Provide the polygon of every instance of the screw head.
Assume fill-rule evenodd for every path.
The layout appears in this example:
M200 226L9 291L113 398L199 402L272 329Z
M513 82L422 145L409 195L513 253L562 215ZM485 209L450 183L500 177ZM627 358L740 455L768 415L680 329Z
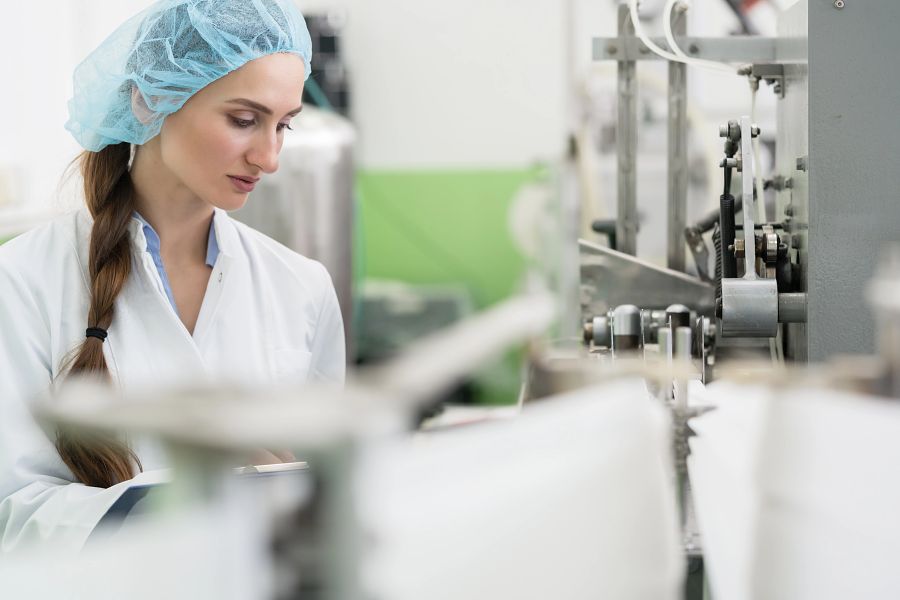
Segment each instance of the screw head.
M611 43L607 45L607 52L609 55L613 55L617 54L618 50L618 49L616 45Z
M844 0L834 0L834 4L835 8L839 9L843 9L845 5L845 4Z

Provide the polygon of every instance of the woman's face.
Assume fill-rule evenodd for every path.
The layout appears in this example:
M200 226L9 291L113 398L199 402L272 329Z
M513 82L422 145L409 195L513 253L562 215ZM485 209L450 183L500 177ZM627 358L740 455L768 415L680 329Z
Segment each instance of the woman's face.
M200 199L216 207L226 210L234 210L243 206L257 181L262 177L276 171L285 133L293 117L300 111L305 73L303 60L295 55L280 53L250 61L239 69L205 87L191 98L180 110L165 119L160 135L160 155L163 165L177 181Z

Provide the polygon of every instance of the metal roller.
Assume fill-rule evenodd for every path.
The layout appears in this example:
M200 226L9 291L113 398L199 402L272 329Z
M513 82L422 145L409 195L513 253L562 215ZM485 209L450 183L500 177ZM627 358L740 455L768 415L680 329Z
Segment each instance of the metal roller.
M773 337L777 334L778 324L778 299L777 282L773 279L722 279L722 337Z
M640 309L633 305L619 305L613 312L613 349L616 351L631 351L639 349L641 345L642 336L641 331L641 314Z

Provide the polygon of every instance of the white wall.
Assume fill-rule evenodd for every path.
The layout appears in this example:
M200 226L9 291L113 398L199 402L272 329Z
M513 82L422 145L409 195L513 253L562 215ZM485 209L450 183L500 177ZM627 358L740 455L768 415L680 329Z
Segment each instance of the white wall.
M346 50L352 80L356 119L360 132L360 161L366 168L412 168L521 167L539 160L556 159L563 149L566 112L564 14L560 0L459 0L452 2L428 2L413 0L306 0L299 3L306 12L327 9L343 10L347 13Z
M69 193L58 194L63 171L81 149L63 127L68 117L67 102L72 94L72 73L76 65L111 32L116 25L149 3L142 0L69 0L52 4L3 0L4 33L0 38L0 79L3 83L3 91L0 95L0 115L4 116L0 141L0 192L0 211L19 214L61 209L61 204L72 200Z

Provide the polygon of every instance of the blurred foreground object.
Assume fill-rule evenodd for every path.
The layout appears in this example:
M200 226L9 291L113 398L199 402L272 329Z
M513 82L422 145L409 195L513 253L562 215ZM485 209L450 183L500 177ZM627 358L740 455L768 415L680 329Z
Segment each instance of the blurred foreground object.
M900 481L891 475L900 461L900 405L883 399L814 388L747 386L722 382L707 389L707 395L719 408L693 421L697 436L691 440L690 470L713 596L735 600L768 599L838 600L852 597L885 599L900 597L900 575L895 564L900 552Z
M412 439L407 428L410 412L510 345L540 336L554 318L554 301L544 294L518 297L417 343L408 353L375 370L360 374L345 390L312 386L301 390L186 390L128 402L85 387L73 397L42 406L43 416L75 426L155 436L166 442L174 464L174 477L155 516L121 531L117 537L89 548L46 581L46 592L76 589L86 581L104 579L108 592L92 588L92 598L117 597L135 574L127 568L101 579L113 548L128 548L132 564L156 567L153 579L129 597L206 598L471 598L594 598L599 591L619 599L677 599L683 570L678 550L677 514L672 487L670 425L665 411L649 396L643 380L631 378L607 386L585 388L539 404L526 405L517 418ZM291 448L310 468L253 481L233 475L230 466L243 452L256 447ZM198 578L169 566L170 557L156 554L162 540L197 549L192 556ZM54 563L36 559L0 565L0 573L31 573ZM228 568L228 591L208 576L216 568ZM189 579L177 590L168 574ZM220 547L208 555L202 550L216 544Z

